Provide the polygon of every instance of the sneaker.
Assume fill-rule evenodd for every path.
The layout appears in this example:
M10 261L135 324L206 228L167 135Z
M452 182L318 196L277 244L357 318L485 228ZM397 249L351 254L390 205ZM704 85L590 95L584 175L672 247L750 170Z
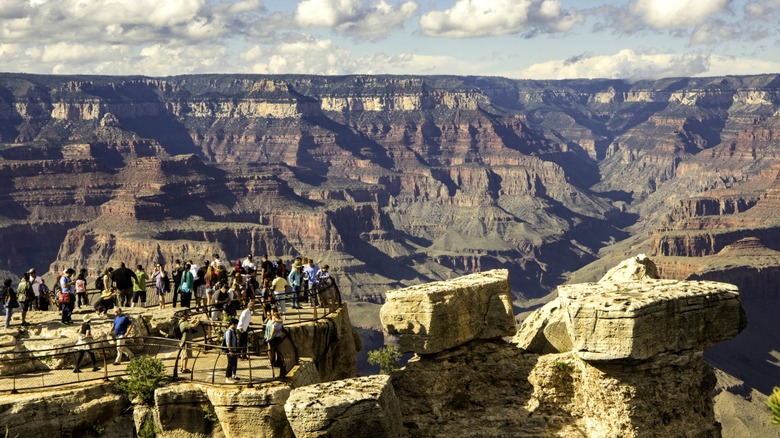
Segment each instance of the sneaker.
M233 376L232 379L236 381L239 380L241 380L239 377L235 376Z
M230 378L226 378L225 381L225 383L235 383L235 381L234 380Z
M95 371L99 371L100 369L100 367L96 367L98 366L92 368L93 373Z
M122 363L120 362L115 362L112 364L116 365L120 365Z

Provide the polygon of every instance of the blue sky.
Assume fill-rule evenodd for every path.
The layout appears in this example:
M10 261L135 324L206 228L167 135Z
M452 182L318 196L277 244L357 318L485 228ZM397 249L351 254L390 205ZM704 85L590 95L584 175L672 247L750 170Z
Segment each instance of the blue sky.
M159 76L196 73L423 74L490 75L523 78L609 77L633 80L677 76L699 76L780 72L780 0L267 0L0 0L0 70L36 73L142 75Z

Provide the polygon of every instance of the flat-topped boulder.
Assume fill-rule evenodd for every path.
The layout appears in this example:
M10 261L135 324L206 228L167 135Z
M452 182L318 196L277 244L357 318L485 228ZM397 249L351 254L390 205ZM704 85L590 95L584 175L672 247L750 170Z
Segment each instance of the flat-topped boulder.
M402 436L402 420L400 407L388 375L376 375L365 377L355 378L311 385L293 389L285 405L286 416L296 437L352 437L393 438Z
M582 359L590 361L646 360L661 354L700 351L721 341L733 338L747 326L747 320L739 298L738 288L732 284L710 281L682 281L656 279L657 271L651 259L641 255L621 262L596 283L587 283L558 286L557 298L527 317L513 340L520 348L539 354L573 351Z
M423 284L388 292L386 301L380 312L380 317L385 330L390 334L399 335L400 349L404 352L412 352L420 354L432 354L462 345L476 339L490 339L513 335L516 329L513 314L511 294L507 269L498 269L464 276L449 280Z
M702 350L721 341L733 338L746 327L747 322L744 311L739 300L737 287L729 284L709 281L690 281L657 280L631 283L616 283L604 282L562 286L558 290L561 311L567 324L573 350L584 360L594 361L615 360L644 360L663 353L674 353L690 350Z

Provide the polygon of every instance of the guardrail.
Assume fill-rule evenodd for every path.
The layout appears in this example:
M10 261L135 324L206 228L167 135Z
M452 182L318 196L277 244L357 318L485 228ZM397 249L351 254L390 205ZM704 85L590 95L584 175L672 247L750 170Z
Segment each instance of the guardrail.
M36 350L29 349L0 352L0 390L15 393L21 390L34 390L91 381L108 381L113 378L127 375L126 364L114 365L113 359L116 355L116 341L112 339L100 339L77 347L86 348L94 354L98 363L99 370L93 372L88 352L82 357L83 372L77 373L72 372L78 352L75 344ZM156 337L126 337L127 346L137 354L154 356L162 360L168 376L173 379L182 379L204 383L218 383L218 370L227 366L227 353L221 346L222 336L227 326L225 321L207 319L199 323L191 342L183 342L177 339ZM259 382L282 378L299 362L298 350L286 329L275 347L279 360L274 362L270 355L269 347L264 338L264 327L253 330L250 326L246 351L240 352L242 359L238 367L239 383L251 386ZM335 281L330 279L310 293L308 308L286 313L286 323L303 323L324 318L342 306L341 294ZM174 317L181 318L186 311L192 315L209 314L214 309L202 308L183 309L174 313ZM274 295L272 305L279 305L283 302L292 303L293 291ZM180 364L189 350L192 355L186 363L191 372L186 377L180 374ZM254 297L261 306L266 317L261 295Z
M36 390L92 381L109 381L114 378L128 375L125 362L115 365L113 359L116 355L116 340L108 339L95 341L86 344L61 346L38 350L13 351L0 353L0 390L17 393L21 390ZM187 380L213 384L221 382L219 372L227 367L227 352L221 347L193 342L182 342L176 339L153 337L128 337L125 344L136 355L154 356L162 361L166 375L175 380L182 379L179 372L180 362L189 349L193 353L188 362L189 371ZM237 371L240 384L249 386L283 377L297 362L297 355L285 357L282 364L276 364L277 372L265 350L260 346L240 352L242 360ZM79 352L76 347L86 349L81 361L81 373L73 371ZM97 370L93 370L93 366L87 350L95 355ZM293 344L285 332L285 343Z

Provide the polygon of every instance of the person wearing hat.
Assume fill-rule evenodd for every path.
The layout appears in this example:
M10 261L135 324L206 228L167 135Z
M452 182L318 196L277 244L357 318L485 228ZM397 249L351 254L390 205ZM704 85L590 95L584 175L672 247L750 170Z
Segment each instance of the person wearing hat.
M98 315L102 315L105 316L108 309L114 308L115 302L116 292L111 288L107 288L102 291L100 296L94 307Z
M180 343L180 348L184 348L184 354L182 354L182 360L179 371L182 373L190 373L191 371L187 369L188 359L193 356L192 349L193 331L198 325L200 321L200 317L193 319L189 311L186 311L182 318L178 323L181 334Z
M76 351L76 355L75 364L73 372L76 373L80 373L80 364L86 352L89 356L92 364L92 371L98 371L99 369L94 352L91 349L93 340L90 322L92 318L88 315L84 315L82 324L77 335L79 336L74 348Z
M25 272L22 276L17 288L18 299L21 307L21 325L26 326L30 324L26 320L26 313L33 308L33 303L36 299L33 293L32 285L29 280L29 273Z
M287 277L287 280L292 290L292 307L296 309L301 309L300 302L299 302L302 284L304 276L303 275L303 268L302 264L298 259L292 264L292 269Z
M226 371L226 383L233 383L240 379L236 376L237 370L239 349L238 338L236 331L236 327L239 321L235 318L231 318L229 321L229 326L224 335L224 348L226 352L228 360Z

